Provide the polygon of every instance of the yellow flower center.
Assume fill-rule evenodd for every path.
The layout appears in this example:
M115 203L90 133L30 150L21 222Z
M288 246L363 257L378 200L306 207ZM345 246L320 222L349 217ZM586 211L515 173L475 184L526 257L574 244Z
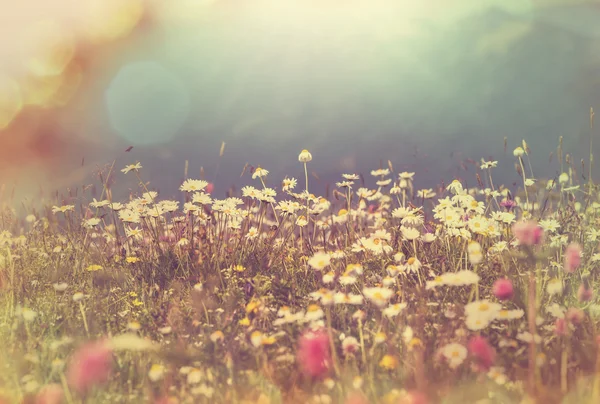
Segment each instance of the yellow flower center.
M408 259L407 262L408 265L413 265L415 263L416 259L415 257L412 257Z

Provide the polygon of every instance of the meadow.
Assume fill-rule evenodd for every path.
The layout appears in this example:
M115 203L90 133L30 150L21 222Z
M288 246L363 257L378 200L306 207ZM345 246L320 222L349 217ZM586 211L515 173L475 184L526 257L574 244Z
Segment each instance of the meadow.
M113 164L99 170L96 195L91 185L56 194L55 203L42 209L4 203L0 219L0 403L70 404L81 403L354 403L600 403L599 306L595 293L600 249L600 195L590 173L580 171L559 144L556 156L561 169L553 179L536 178L528 159L530 151L525 141L513 151L515 167L522 181L514 190L493 182L496 160L477 163L477 187L467 188L457 179L438 189L417 189L418 173L395 171L392 162L363 175L344 173L325 197L312 194L308 169L314 156L305 149L297 156L305 178L281 177L265 168L243 169L248 185L220 200L213 196L210 182L191 178L182 182L180 200L161 200L139 161L121 168ZM112 200L114 188L132 186L130 200Z

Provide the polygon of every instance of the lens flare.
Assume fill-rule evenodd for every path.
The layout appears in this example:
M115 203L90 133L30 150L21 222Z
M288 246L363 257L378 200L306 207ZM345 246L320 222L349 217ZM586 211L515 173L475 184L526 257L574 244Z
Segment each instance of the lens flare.
M110 119L113 126L117 132L132 144L159 144L169 141L184 124L190 111L190 97L186 88L179 78L162 66L154 62L141 62L127 65L117 74L106 93L106 101Z
M10 77L1 73L0 74L0 130L6 129L22 109L23 105L21 93L18 83Z

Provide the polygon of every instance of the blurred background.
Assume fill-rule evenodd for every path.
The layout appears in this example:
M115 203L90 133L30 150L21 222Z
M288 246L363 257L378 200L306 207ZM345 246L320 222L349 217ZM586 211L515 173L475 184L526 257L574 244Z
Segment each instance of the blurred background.
M391 160L396 171L415 171L416 188L430 188L458 177L475 186L475 165L481 158L499 160L496 182L510 184L518 180L511 151L527 139L536 178L549 178L559 173L557 159L548 159L564 135L564 149L578 161L589 158L590 106L600 110L600 4L587 0L49 0L0 1L0 183L3 199L36 201L43 197L57 204L53 191L98 182L93 173L116 160L116 169L140 160L143 178L166 198L174 196L183 177L185 160L189 160L189 177L199 178L202 166L207 180L215 182L215 195L221 198L230 187L253 183L248 174L239 178L245 163L269 169L268 184L277 187L285 176L303 177L303 168L296 158L304 147L314 154L308 169L320 177L311 179L315 191L321 193L343 173L364 173L368 185L375 181L368 173ZM137 180L118 172L115 188L124 195L137 186ZM223 157L219 157L221 142L227 142ZM600 156L600 136L593 147Z

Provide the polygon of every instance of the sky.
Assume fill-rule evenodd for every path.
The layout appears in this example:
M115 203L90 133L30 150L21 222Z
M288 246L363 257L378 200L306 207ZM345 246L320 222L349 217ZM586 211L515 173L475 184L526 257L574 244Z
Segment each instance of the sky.
M346 172L360 172L372 183L369 172L390 160L396 171L415 171L416 188L430 188L458 177L474 186L475 172L470 160L498 159L497 181L509 184L518 180L511 151L525 138L530 147L535 178L556 176L559 164L548 159L564 135L564 149L574 154L574 160L589 159L590 107L599 107L600 7L585 1L460 0L394 1L247 1L139 0L74 2L70 0L26 0L17 4L7 3L0 18L0 117L14 102L15 87L23 100L19 113L0 134L0 176L19 198L34 200L42 188L46 197L52 197L52 190L97 181L91 174L114 161L117 168L139 160L144 167L142 177L167 197L175 195L188 160L190 177L198 177L202 166L206 179L215 181L217 194L252 183L251 177L239 178L245 163L270 170L269 182L276 187L285 176L303 177L303 167L296 159L303 148L309 149L314 157L308 169L317 173L312 182L320 192ZM135 179L117 175L117 184L123 194L138 184ZM222 142L226 143L224 156L218 157ZM600 153L600 139L592 149ZM505 136L509 153L503 153Z

